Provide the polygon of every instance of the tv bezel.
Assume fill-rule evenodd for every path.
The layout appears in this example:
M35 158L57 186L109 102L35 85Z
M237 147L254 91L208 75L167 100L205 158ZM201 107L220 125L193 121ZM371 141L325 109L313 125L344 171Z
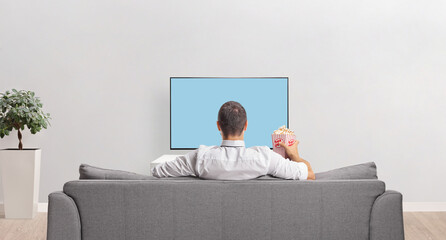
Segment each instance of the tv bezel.
M208 78L219 79L223 79L221 78L228 79L251 79L272 78L286 78L287 84L287 118L286 127L289 128L289 77L285 77L281 76L283 77L170 77L169 86L169 100L170 128L170 150L194 150L198 148L172 148L172 112L171 114L172 108L172 100L171 102L172 94L171 90L172 82L172 78L182 78L186 79L191 78L197 79L198 78L203 78L210 79Z

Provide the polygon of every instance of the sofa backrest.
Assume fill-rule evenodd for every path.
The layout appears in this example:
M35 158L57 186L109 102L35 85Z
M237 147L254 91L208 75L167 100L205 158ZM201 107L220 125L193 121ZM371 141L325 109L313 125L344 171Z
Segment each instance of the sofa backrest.
M384 182L377 180L302 181L282 180L234 181L190 180L144 180L140 181L88 180L71 181L65 184L64 192L74 200L80 213L82 240L161 239L257 239L369 239L369 225L371 208L376 198L386 190Z

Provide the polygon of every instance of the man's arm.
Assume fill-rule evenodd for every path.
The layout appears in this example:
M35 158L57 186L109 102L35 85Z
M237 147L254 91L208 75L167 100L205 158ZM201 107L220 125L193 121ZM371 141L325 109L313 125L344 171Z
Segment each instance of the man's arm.
M308 180L308 167L304 163L300 162L291 161L282 157L281 155L273 151L272 152L268 147L268 151L270 152L270 159L269 168L267 174L277 177L285 179L302 180Z
M280 145L282 147L285 149L286 153L291 160L295 162L301 162L305 164L308 168L308 180L315 180L315 175L313 171L309 162L301 158L300 157L298 151L297 145L299 144L299 141L296 140L296 141L293 145L289 146L286 144L281 142Z
M158 165L151 169L152 176L160 178L163 177L171 177L192 176L196 176L195 170L195 166L197 154L197 150L193 150L195 151L190 152L185 155L180 156L172 160Z

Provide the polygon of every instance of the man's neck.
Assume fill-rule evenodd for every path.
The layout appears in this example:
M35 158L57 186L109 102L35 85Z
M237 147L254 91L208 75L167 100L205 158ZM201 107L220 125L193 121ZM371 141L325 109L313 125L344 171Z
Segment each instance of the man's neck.
M241 136L233 136L223 137L223 140L230 140L234 141L239 140L243 141L244 140L243 135Z

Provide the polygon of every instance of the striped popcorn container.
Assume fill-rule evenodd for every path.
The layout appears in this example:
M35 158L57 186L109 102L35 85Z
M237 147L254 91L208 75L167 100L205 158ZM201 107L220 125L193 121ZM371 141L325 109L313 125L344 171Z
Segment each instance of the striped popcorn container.
M279 145L280 142L286 143L289 146L293 145L295 143L296 139L296 135L294 134L272 134L273 151L281 155L282 157L287 158L288 158L284 148Z

